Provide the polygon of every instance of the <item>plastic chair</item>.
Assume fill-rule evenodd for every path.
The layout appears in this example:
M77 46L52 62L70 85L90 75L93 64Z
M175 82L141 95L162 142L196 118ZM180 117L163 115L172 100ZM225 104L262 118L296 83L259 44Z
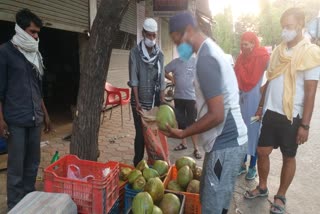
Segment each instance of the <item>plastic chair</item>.
M111 109L109 119L111 119L112 114L112 110L115 105L120 105L121 109L121 125L123 128L123 111L122 106L130 103L130 92L129 88L118 88L111 85L110 83L106 82L105 86L105 90L107 94L105 103L102 112L103 110L103 116L101 124L102 123L103 123L104 118L104 114L107 109L107 105L111 105ZM131 121L130 105L129 107L129 118Z

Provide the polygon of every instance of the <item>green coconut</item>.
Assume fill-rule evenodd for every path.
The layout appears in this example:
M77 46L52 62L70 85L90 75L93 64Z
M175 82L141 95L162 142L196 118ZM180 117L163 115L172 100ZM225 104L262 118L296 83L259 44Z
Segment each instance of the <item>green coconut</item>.
M155 205L153 206L153 210L152 214L163 214L162 210L158 207Z
M183 192L184 190L177 182L176 180L171 180L168 184L167 189L170 190L174 191Z
M202 168L197 166L192 170L193 172L193 177L194 175L193 179L198 180L200 181L202 173Z
M132 205L132 210L133 214L152 214L153 212L153 202L152 198L149 193L145 192L140 192L133 198Z
M146 160L142 160L137 164L136 169L140 170L142 172L145 168L149 168L148 164L147 164Z
M165 131L167 131L167 129L166 125L168 124L170 127L175 128L177 127L177 124L175 114L173 110L170 106L166 105L161 105L156 115L156 121L159 129Z
M145 186L144 191L148 192L151 196L154 202L156 203L162 200L164 193L164 186L161 180L157 177L155 178L150 178Z
M183 157L182 157L176 160L175 165L177 169L178 170L187 165L188 166L193 170L196 166L196 162L193 158L189 157L185 157L187 156Z
M192 171L189 166L185 166L183 167L178 171L177 180L178 184L183 188L186 188L191 180L193 179L193 175Z
M143 175L144 177L147 181L151 178L159 177L159 173L154 169L150 168L145 168L143 171Z
M128 180L128 176L131 172L133 170L127 167L123 167L125 168L121 168L119 175L120 180L124 181Z
M142 172L136 169L135 169L133 170L132 170L128 176L128 180L130 184L133 184L136 179L141 175L142 175Z
M178 197L174 194L170 193L166 193L163 197L162 201L160 202L159 206L163 213L168 214L179 214L181 206L181 203Z
M152 168L156 170L159 174L161 176L165 175L168 172L169 166L167 162L162 160L156 160L153 165Z
M145 179L141 174L134 182L132 185L132 189L138 191L142 191L144 188L146 184L146 180Z
M186 190L187 192L199 194L200 192L200 181L196 180L191 180L188 185Z

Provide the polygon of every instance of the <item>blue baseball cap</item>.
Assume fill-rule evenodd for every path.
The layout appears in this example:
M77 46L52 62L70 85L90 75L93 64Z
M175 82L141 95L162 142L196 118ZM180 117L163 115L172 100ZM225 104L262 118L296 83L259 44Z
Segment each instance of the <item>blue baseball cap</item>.
M194 17L190 12L184 12L177 14L170 18L169 23L169 31L170 33L175 32L177 32L183 29L189 25L193 26L191 27L195 27L198 25L197 22Z

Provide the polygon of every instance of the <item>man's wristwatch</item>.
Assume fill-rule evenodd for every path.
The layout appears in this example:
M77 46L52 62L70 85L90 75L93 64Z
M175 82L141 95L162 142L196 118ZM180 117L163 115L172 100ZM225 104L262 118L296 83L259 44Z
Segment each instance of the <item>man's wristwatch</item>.
M305 124L302 124L301 122L300 127L301 127L306 130L309 130L310 128L310 126Z

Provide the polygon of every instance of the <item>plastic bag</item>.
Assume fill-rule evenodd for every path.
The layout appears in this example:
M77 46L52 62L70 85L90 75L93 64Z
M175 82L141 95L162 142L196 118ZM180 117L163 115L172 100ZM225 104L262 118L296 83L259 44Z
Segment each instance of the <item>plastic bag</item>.
M149 165L153 165L154 161L157 160L164 160L170 165L169 153L166 136L160 131L159 131L155 121L157 110L158 112L158 107L156 107L148 111L143 111L141 115L145 145L146 151L148 155L148 163Z
M103 177L107 177L107 176L111 171L111 169L110 168L106 168L102 171Z
M74 164L70 164L69 166L68 164L67 177L68 178L75 180L86 181L86 182L90 181L96 178L92 175L87 175L87 176L82 178L81 176L80 169L79 167Z

